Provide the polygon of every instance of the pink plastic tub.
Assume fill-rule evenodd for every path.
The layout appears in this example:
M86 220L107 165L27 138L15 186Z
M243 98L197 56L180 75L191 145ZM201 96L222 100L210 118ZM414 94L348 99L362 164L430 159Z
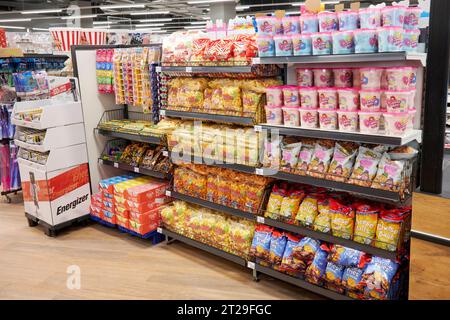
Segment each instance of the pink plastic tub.
M418 29L419 27L419 23L420 15L422 11L422 9L418 7L408 7L406 10L404 20L404 26L403 24L404 29Z
M414 81L414 89L415 87L415 75L413 74L414 68L412 67L389 67L385 69L386 82L386 86L387 90L404 90L411 89L411 82Z
M359 118L359 122L360 132L365 133L374 134L379 132L380 122L381 113L379 112L378 112L359 111L358 114Z
M319 115L319 126L321 129L330 130L336 130L338 125L337 118L337 114L336 110L323 110L319 109L318 111Z
M284 86L282 87L283 95L284 105L290 107L299 107L300 105L299 97L298 92L298 87L296 86Z
M389 113L403 113L408 112L410 102L411 92L410 90L402 90L400 91L385 91L385 99L383 99L385 103L385 107L382 107Z
M381 87L381 79L383 71L383 68L375 67L371 67L367 68L361 68L359 69L360 73L361 85L361 89L380 89Z
M283 101L283 95L282 86L273 86L266 88L266 95L267 105L272 106L279 106L284 104Z
M268 124L279 125L283 124L283 120L282 107L280 106L267 106L265 107L266 113L266 121Z
M264 17L259 17L255 18L258 28L258 34L271 35L275 35L275 22L277 18L276 17L268 16L262 16Z
M408 109L409 119L406 131L407 130L412 130L414 126L416 111L415 107L414 109Z
M365 90L361 89L359 93L360 95L360 105L361 111L371 111L371 112L380 110L381 102L381 95L382 91L380 90Z
M345 88L352 87L353 85L353 69L351 68L335 68L333 69L334 79L334 83L335 87L341 88Z
M308 128L317 128L318 126L318 109L302 108L300 108L301 123L301 127Z
M337 109L337 104L338 106L337 99L337 93L336 88L318 88L317 92L318 92L319 109L321 109L319 111L324 109L333 110Z
M392 27L403 27L404 23L404 19L406 10L406 6L388 6L381 9L381 20L382 26L387 27L385 26Z
M347 111L339 110L337 111L338 117L338 122L339 130L344 131L352 132L356 132L358 128L358 112L356 111Z
M408 123L410 121L409 117L410 117L408 112L402 113L391 113L387 112L382 114L384 118L386 134L389 135L400 136L404 135L407 131Z
M286 35L290 35L299 34L300 32L300 30L299 17L291 16L286 16L282 18L283 32Z
M318 13L319 25L319 32L326 32L337 31L338 29L339 23L337 15L335 12L334 12L323 11Z
M359 9L360 28L363 29L375 29L381 26L381 21L380 16L381 16L379 8L367 8L363 9Z
M297 68L296 70L297 82L298 86L303 87L309 87L313 86L313 84L314 74L312 69L302 68Z
M339 110L344 111L354 111L358 110L359 104L359 90L356 88L339 88L341 89L337 89Z
M314 78L314 85L317 87L332 87L333 85L333 76L332 69L320 68L315 68L314 70L313 68Z
M315 87L302 87L300 88L299 89L300 101L300 105L302 108L311 109L316 109L318 106L318 97L317 88Z
M299 126L300 124L300 119L299 108L297 107L284 107L282 108L283 112L283 119L284 125L291 126Z

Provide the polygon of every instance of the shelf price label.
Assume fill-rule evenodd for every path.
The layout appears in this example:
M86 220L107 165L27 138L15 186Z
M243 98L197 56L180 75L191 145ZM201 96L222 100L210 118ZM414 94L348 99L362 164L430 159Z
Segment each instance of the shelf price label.
M250 261L247 262L247 267L253 270L255 269L255 263Z
M162 153L164 157L168 157L169 156L169 152L166 150L165 149Z
M158 227L157 230L158 233L162 234L162 228L160 227Z
M134 167L134 172L139 173L140 171L139 167Z
M264 175L264 171L263 168L256 168L255 170L255 174L258 175Z
M171 191L170 190L166 190L166 196L171 197Z
M186 67L186 72L187 72L191 73L192 71L192 67Z
M119 168L119 163L115 162L114 161L114 166L115 168Z
M156 72L161 72L162 70L163 69L159 66L158 65L155 69Z
M257 222L260 223L264 224L265 222L265 218L261 216L257 216L256 219Z
M254 127L254 131L257 132L262 132L262 126L258 125L255 125Z
M252 60L253 64L260 64L261 61L260 58L253 58Z
M161 116L165 116L166 114L165 110L160 110L160 112L159 112Z

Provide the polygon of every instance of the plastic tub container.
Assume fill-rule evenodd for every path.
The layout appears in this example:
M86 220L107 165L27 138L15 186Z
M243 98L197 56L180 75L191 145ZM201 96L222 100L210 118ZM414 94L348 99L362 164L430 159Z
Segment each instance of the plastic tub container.
M342 111L354 111L358 110L359 106L359 90L355 88L339 88L341 89L337 89L339 110Z
M313 69L314 79L314 85L317 87L333 87L333 76L332 69L324 68L315 68Z
M370 67L366 68L361 68L359 69L360 73L360 83L361 89L367 90L368 89L380 89L381 87L381 79L383 72L384 68L376 67Z
M385 106L383 106L383 110L385 110L389 113L403 113L408 112L410 106L410 102L411 90L403 90L401 91L385 91L385 98L383 102L385 102Z
M356 111L349 111L339 110L337 111L338 119L338 126L340 131L355 132L357 131L358 127L358 112Z
M319 115L319 126L321 129L330 130L336 130L338 127L337 113L336 110L323 110L319 109L318 111Z
M284 35L289 35L300 34L300 26L299 17L291 16L286 16L282 18L282 22L283 30Z
M318 126L318 109L314 108L313 109L307 108L300 108L299 111L300 111L301 123L301 127L306 128L317 128Z
M256 38L256 42L257 44L259 57L271 57L275 56L275 46L273 36L263 35L258 35Z
M278 56L292 56L293 51L292 48L292 40L290 36L279 35L275 35L277 36L274 36L275 48L275 55Z
M361 81L360 70L358 68L354 68L356 69L353 69L353 87L356 88L360 88L361 86Z
M299 97L298 88L297 86L284 86L282 87L283 95L284 105L288 107L299 107L300 105Z
M257 25L258 31L258 35L275 35L275 23L276 17L268 16L265 16L261 17L257 17L255 18Z
M401 27L403 28L406 9L406 7L404 6L388 6L381 9L381 25L384 27Z
M412 86L411 83L413 80L415 82L414 67L389 67L385 69L386 85L386 90L404 90L411 89ZM414 87L415 89L415 83Z
M338 88L348 88L353 86L353 69L351 68L333 68L334 82L334 86Z
M367 8L363 9L359 9L359 14L360 28L363 29L375 29L381 26L381 16L380 9L378 8Z
M284 33L282 21L282 19L276 17L274 20L274 29L275 35L283 35Z
M293 55L296 56L308 55L312 55L312 43L311 36L308 34L297 34L291 36L292 40L293 48Z
M342 31L354 30L358 29L358 25L359 19L358 13L353 11L339 11L341 12L337 12L337 15L339 23L339 30Z
M416 111L416 109L414 108L408 110L409 119L406 130L412 130L414 126Z
M416 89L417 75L417 68L413 67L410 67L409 84L409 88L414 90Z
M354 31L355 53L373 53L378 52L378 37L376 29L359 29Z
M300 102L300 106L304 109L316 109L318 106L318 97L317 88L315 87L300 87L299 90Z
M378 42L378 46L379 52L394 52L403 50L403 28L399 27L383 27L378 29L377 28Z
M363 133L374 134L379 132L381 113L377 112L359 111L358 114L359 120L359 124L360 132Z
M319 32L326 32L337 31L338 29L339 23L337 15L335 12L323 11L317 14L319 22Z
M387 135L401 136L405 134L407 131L408 123L410 119L409 118L409 114L408 112L402 113L393 113L385 112L387 113L383 113L383 115L385 126L385 130Z
M312 54L315 55L328 55L332 54L332 36L330 32L324 32L320 33L315 33L311 34L312 42Z
M298 86L303 87L312 87L314 82L314 80L313 82L314 76L313 69L303 68L296 68L296 77Z
M403 37L403 47L404 51L411 52L417 52L418 44L419 42L420 30L416 29L412 29L410 30L404 30Z
M337 100L337 93L336 88L318 88L317 93L318 91L318 95L319 111L324 109L331 110L336 110L338 105Z
M291 126L299 126L300 124L300 118L299 107L284 107L282 108L283 112L283 119L284 125Z
M332 32L332 48L333 54L350 54L355 52L355 48L354 37L353 31L334 31L336 32Z
M306 34L315 33L319 31L319 22L317 14L310 14L306 13L308 14L302 14L299 18L300 25L300 29L302 34Z
M279 106L284 104L283 99L283 94L282 87L280 86L272 86L267 88L266 89L266 97L267 105L272 106Z
M283 116L282 107L280 106L265 106L266 116L266 122L269 124L278 125L282 125L283 123Z
M404 20L404 24L403 26L405 30L418 29L419 27L419 21L422 10L420 7L408 7L405 12Z
M368 90L364 89L365 90L361 89L359 93L360 95L360 107L361 111L379 111L381 106L381 90L373 89Z

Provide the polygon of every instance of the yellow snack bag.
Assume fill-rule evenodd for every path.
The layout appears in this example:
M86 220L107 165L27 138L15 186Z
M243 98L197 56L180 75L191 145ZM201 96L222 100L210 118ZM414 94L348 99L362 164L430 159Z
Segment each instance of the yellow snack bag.
M402 224L405 220L405 218L409 216L410 212L410 207L405 209L400 209L386 210L382 212L379 217L377 226L375 246L379 248L391 251L395 251L397 248L402 228Z
M354 237L353 241L365 244L371 244L375 236L377 226L379 210L370 206L371 205L362 204L364 205L357 206L356 211Z
M243 113L242 112L241 92L239 87L231 86L227 86L222 88L222 95L224 110L226 111L230 111L239 113Z
M334 200L331 200L331 206L330 204L331 214L331 229L334 236L340 237L346 239L352 239L354 226L354 220L355 214L353 208L349 206L346 206Z
M295 215L299 208L300 204L302 201L305 195L303 191L294 191L290 192L289 196L285 197L284 198L281 204L280 211L280 216L290 219L294 219Z
M315 220L314 221L314 230L326 233L330 232L331 228L331 220L330 203L329 199L320 199L318 202L318 214Z
M315 195L307 195L301 204L298 210L297 214L295 218L296 221L300 222L301 225L307 226L311 226L316 218L318 214L318 197Z
M281 207L283 200L287 193L287 190L282 187L283 186L274 185L268 201L265 216L266 217L273 219L277 219L279 215Z

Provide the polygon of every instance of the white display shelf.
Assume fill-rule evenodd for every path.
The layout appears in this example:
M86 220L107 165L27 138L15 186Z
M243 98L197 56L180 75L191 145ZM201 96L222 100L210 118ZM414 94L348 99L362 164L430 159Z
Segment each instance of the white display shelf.
M12 114L11 121L14 125L36 129L42 130L43 129L58 127L71 124L82 123L83 121L83 116L80 102L68 102L49 99L44 100L30 101L17 102L14 106ZM30 121L20 120L16 118L16 114L29 110L42 108L42 112L39 121Z
M402 61L419 61L422 66L426 66L426 60L427 56L426 53L393 52L385 52L383 53L372 53L350 54L326 55L293 56L281 57L276 56L272 57L265 57L253 58L253 64L290 64L299 63L303 64L308 63L314 64L329 63L349 63L372 62Z
M42 144L32 144L18 140L17 138L18 132L21 130L20 127L16 129L15 144L18 146L27 149L40 152L44 152L52 150L70 146L78 144L85 143L86 139L84 131L84 123L76 124L52 128L48 128L46 131L44 140L43 140Z
M56 149L51 150L48 157L46 164L41 164L25 159L19 157L18 159L19 163L22 163L28 166L38 170L49 172L67 168L89 162L88 160L86 148L86 144L82 143L77 145Z
M417 141L420 143L422 139L422 130L412 130L408 133L402 136L395 136L383 134L370 134L358 132L347 132L336 130L326 130L318 128L307 128L287 126L281 125L261 124L255 126L255 131L269 130L273 133L276 129L280 135L299 136L299 137L328 139L348 141L364 143L369 143L399 146L404 145L412 141Z

